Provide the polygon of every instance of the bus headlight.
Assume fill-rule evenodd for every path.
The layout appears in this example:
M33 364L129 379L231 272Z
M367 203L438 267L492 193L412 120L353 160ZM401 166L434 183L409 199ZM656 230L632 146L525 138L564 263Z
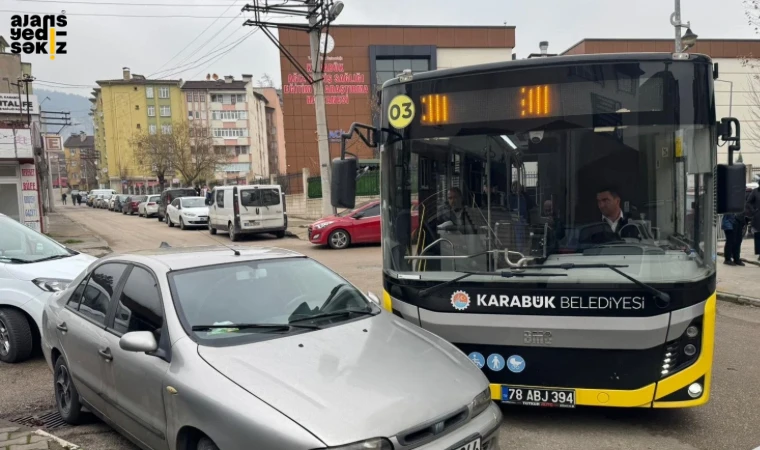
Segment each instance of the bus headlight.
M686 333L686 335L690 338L694 338L699 334L699 330L696 326L692 325L691 325L687 328Z
M685 354L690 357L695 355L697 350L695 346L692 344L687 344L684 348L684 354Z

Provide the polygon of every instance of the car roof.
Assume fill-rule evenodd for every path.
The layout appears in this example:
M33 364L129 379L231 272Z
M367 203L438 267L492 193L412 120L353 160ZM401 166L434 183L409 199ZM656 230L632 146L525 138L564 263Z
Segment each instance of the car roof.
M256 261L287 258L305 258L305 255L290 250L273 247L230 247L214 245L210 246L182 247L171 247L141 250L125 253L108 255L102 259L112 261L116 260L130 262L142 263L155 268L162 266L166 272L171 271L189 269L199 267L236 263L247 261ZM236 257L235 252L236 250L240 255Z

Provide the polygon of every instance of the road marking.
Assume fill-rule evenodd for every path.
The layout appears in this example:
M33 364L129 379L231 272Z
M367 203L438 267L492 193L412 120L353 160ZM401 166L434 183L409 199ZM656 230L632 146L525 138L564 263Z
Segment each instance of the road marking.
M53 440L63 447L67 449L74 450L80 449L80 447L76 445L55 436L40 429L39 429L35 431L34 430L34 434L48 438Z

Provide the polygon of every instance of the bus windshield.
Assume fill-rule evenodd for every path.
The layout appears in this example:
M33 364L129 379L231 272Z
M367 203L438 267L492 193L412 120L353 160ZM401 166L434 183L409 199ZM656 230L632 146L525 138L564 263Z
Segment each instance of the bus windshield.
M709 102L696 107L708 84L700 85L694 68L670 71L664 66L642 64L639 72L626 71L625 84L621 83L621 73L603 67L585 72L597 77L593 87L564 70L563 75L572 89L558 82L552 95L540 92L547 106L532 99L534 107L557 111L546 118L522 122L505 111L488 111L487 105L468 114L466 103L457 104L456 94L449 97L451 111L436 113L459 124L443 123L434 128L414 123L402 139L389 137L383 146L382 159L384 199L383 247L386 271L415 273L424 279L447 280L469 271L495 273L509 268L523 257L538 265L601 263L620 265L620 269L644 282L672 282L702 279L714 272L715 253L712 214L714 146L709 118ZM567 277L540 280L546 283L580 280L591 282L622 282L618 274L603 270L567 271ZM496 87L488 98L505 95L512 87ZM490 84L473 76L472 84L481 86ZM508 282L537 281L529 276ZM431 120L424 109L420 121ZM460 97L469 101L479 93Z

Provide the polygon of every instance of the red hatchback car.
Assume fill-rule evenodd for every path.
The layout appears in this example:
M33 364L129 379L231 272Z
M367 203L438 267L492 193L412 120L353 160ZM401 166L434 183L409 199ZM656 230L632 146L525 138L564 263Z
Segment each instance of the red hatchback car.
M328 245L334 249L343 249L354 243L381 243L381 235L380 201L376 200L359 205L355 209L342 212L338 214L320 219L309 226L308 231L309 240L312 244L321 245Z

